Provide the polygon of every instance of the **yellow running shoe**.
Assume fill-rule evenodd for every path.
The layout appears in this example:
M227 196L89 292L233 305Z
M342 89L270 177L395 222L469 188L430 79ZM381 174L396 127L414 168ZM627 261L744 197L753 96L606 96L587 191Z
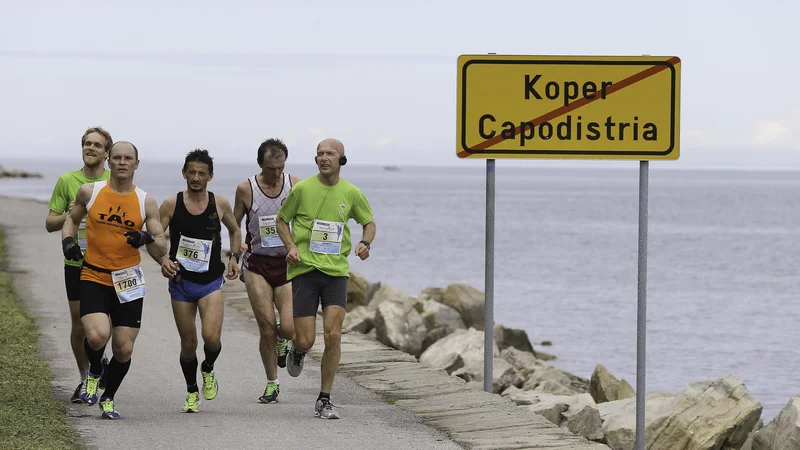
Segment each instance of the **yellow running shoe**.
M200 401L198 392L191 392L188 393L183 407L182 412L187 413L194 413L199 412L199 405Z
M106 397L102 397L99 403L100 408L102 411L102 419L120 419L121 417L119 413L115 410L114 405L114 400Z
M213 400L217 396L218 392L218 383L213 370L210 372L205 372L201 371L203 379L203 392L205 400Z
M81 400L85 403L89 405L95 404L98 400L98 396L97 391L99 382L101 377L99 376L95 376L89 373L85 382L84 387L80 395Z

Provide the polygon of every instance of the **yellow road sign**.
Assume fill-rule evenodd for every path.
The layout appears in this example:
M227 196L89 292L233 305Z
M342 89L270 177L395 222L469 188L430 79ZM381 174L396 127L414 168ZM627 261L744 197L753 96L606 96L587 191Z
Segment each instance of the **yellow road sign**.
M464 55L458 57L457 112L457 157L462 158L613 159L618 160L678 160L680 145L680 58L667 56L614 56L610 57L576 56Z

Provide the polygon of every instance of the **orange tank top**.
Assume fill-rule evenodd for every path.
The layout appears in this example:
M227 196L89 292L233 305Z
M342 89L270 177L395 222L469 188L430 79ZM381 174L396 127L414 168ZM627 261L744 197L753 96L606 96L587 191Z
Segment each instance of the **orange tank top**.
M113 287L111 272L135 266L141 262L140 251L127 243L126 232L142 230L144 225L146 192L135 186L131 192L124 194L113 192L107 180L93 183L92 196L87 205L86 228L86 248L81 279L95 282Z

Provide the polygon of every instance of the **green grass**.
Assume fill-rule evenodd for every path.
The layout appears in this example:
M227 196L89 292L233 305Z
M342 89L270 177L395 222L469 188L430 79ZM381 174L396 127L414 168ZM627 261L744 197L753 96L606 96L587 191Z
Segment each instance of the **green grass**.
M68 424L66 408L50 394L52 376L46 363L39 358L38 349L39 331L33 317L16 297L11 276L5 271L5 234L0 229L0 449L77 449L77 432Z

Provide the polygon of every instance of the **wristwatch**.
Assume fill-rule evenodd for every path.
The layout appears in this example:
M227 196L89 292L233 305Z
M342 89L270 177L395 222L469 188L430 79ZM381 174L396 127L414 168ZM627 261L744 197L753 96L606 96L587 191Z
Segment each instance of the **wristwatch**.
M364 244L368 249L369 251L370 247L370 243L364 240L361 240L360 243Z
M241 254L239 253L233 253L233 252L230 254L229 261L232 257L236 257L238 263L240 262L240 258Z

